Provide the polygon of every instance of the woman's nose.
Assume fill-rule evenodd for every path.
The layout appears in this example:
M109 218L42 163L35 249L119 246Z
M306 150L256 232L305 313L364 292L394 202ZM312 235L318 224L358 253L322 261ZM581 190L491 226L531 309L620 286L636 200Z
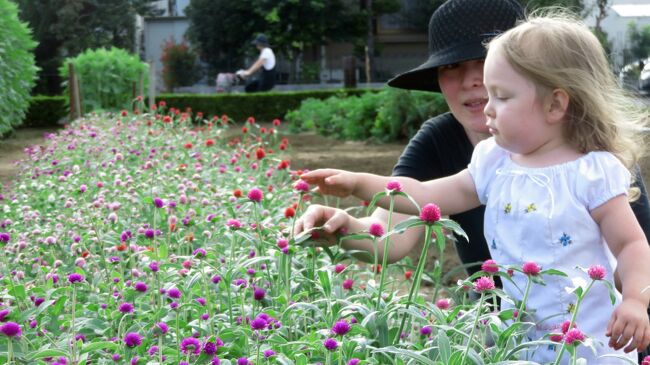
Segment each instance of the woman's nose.
M463 82L464 86L468 88L481 87L483 86L483 72L482 67L478 67L474 66L475 67L468 67L464 70L463 77Z

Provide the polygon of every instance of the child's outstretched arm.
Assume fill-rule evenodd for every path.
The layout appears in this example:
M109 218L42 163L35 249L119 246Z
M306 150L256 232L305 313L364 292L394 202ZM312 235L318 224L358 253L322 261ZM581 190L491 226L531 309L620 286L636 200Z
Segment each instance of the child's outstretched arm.
M623 301L614 311L607 327L607 334L610 338L609 346L617 350L625 347L624 352L630 352L634 350L643 351L650 343L650 324L647 313L647 308L650 301L650 289L645 290L650 284L650 250L647 240L632 211L626 196L622 195L610 200L592 211L591 215L598 224L608 245L618 262L617 270L620 274L623 290Z
M377 192L384 191L389 181L399 181L402 187L402 191L408 194L421 205L432 203L437 204L445 215L454 214L478 207L480 203L471 175L466 169L454 175L424 182L405 177L390 177L332 169L319 169L301 175L301 179L309 183L317 186L317 191L323 194L341 197L352 195L364 200L370 200ZM400 213L415 214L419 213L407 199L399 198L395 200L395 211ZM378 205L384 208L388 208L389 198L384 198L379 201Z

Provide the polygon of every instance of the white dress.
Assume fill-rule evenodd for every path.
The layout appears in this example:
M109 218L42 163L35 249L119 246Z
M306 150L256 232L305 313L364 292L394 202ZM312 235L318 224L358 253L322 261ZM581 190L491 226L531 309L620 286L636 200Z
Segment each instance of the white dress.
M627 194L630 183L630 174L614 155L607 152L592 152L573 161L542 168L522 167L511 160L510 153L497 145L493 137L477 144L468 169L473 178L480 201L486 205L484 232L492 257L498 264L519 266L528 261L534 261L544 269L557 269L566 273L568 278L557 276L543 276L546 286L533 284L527 303L528 310L534 310L534 321L538 325L529 335L532 340L541 339L550 333L562 333L558 327L569 318L577 297L565 289L574 287L571 278L582 278L587 284L591 279L578 266L585 268L597 264L607 268L606 280L613 282L613 273L616 263L603 238L599 228L590 215L591 211L614 197ZM609 340L604 334L613 309L607 289L603 283L595 283L581 304L576 321L578 328L595 342L597 356L586 346L579 346L579 356L586 358L588 364L623 364L623 360L609 357L597 358L602 355L615 353L626 356L636 361L636 351L626 355L622 350L617 352L607 346ZM504 289L511 297L521 300L527 283L525 275L515 272L512 278L518 287L504 279ZM530 360L542 363L553 362L559 347L545 346L529 352ZM622 296L617 292L617 305Z

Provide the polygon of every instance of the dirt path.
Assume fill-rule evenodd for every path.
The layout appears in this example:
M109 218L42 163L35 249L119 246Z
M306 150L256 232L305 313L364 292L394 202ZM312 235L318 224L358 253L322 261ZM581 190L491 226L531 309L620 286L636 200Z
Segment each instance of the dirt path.
M10 136L5 139L0 139L0 185L6 185L10 183L19 170L16 162L26 157L23 151L26 147L34 145L40 145L44 143L44 134L57 132L57 128L26 128L17 130Z

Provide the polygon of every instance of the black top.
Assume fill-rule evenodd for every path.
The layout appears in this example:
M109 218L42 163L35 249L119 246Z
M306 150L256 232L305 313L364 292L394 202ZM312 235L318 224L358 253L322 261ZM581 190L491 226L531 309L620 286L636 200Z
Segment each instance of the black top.
M418 132L409 142L399 159L393 170L393 176L407 176L422 181L449 176L457 173L466 168L470 162L474 147L468 138L462 126L451 113L445 113L426 121L421 127ZM484 211L486 207L482 206L463 213L449 216L460 224L469 237L469 243L464 239L459 237L456 241L456 247L460 258L463 264L467 264L485 261L490 258L489 250L485 240L483 231ZM640 188L642 194L640 198L632 204L633 210L647 237L650 237L650 205L642 178L639 172L636 185ZM480 264L467 269L470 275L480 269Z

